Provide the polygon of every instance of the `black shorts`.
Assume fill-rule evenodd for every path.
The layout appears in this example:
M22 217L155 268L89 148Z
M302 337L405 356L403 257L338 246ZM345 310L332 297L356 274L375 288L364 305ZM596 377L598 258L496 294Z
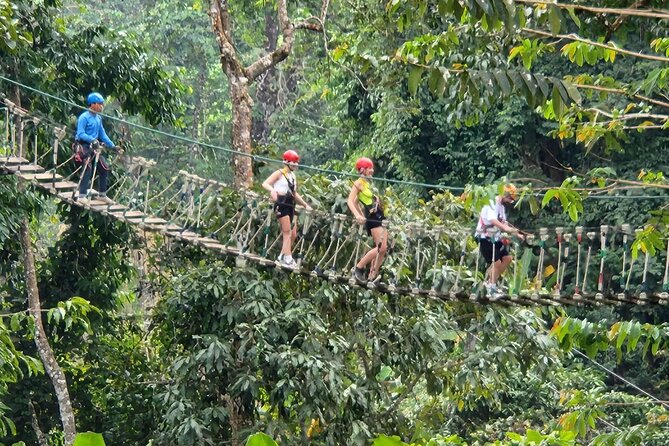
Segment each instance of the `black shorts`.
M277 218L283 218L281 217L289 216L291 223L294 219L295 207L295 201L293 195L280 195L274 205L274 212Z
M377 211L371 214L366 212L366 219L365 226L369 235L371 235L371 230L378 227L381 227L383 221L385 217L382 211Z
M488 239L484 238L480 238L479 241L480 252L488 264L492 263L493 253L493 242ZM502 241L495 241L494 244L494 251L495 261L501 260L503 258L510 255L507 249L506 245L503 244Z

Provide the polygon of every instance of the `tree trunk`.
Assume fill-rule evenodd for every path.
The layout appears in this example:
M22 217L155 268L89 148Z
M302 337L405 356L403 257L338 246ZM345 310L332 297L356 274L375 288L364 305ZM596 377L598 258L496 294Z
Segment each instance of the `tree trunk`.
M234 183L236 187L249 187L253 184L252 145L251 135L252 123L252 110L253 102L249 93L248 86L248 79L242 76L228 76L230 95L233 104L232 117L232 149L243 154L233 154Z
M276 5L278 23L282 38L281 44L274 46L275 50L261 56L248 66L244 67L235 46L232 34L232 22L228 7L228 2L224 0L209 0L209 8L208 12L219 48L221 66L228 79L233 112L232 133L232 148L240 153L233 156L234 182L237 187L247 187L253 183L252 155L252 145L251 134L253 122L252 117L253 102L249 93L249 85L265 72L288 57L292 49L295 29L307 29L321 32L330 0L324 0L321 9L320 23L312 23L308 19L293 26L288 15L287 0L277 0Z
M24 254L24 266L29 308L29 312L33 316L35 323L35 343L46 372L53 384L57 399L64 433L66 446L73 444L76 434L75 420L65 376L57 361L48 341L42 321L41 306L39 295L34 256L30 236L28 219L24 216L20 229L21 243Z

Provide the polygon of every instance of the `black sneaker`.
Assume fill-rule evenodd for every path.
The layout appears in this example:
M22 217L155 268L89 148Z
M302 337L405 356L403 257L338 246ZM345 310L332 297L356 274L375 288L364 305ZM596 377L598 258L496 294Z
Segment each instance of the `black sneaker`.
M365 269L363 268L354 267L352 271L352 275L354 279L355 279L359 282L366 282L366 280Z

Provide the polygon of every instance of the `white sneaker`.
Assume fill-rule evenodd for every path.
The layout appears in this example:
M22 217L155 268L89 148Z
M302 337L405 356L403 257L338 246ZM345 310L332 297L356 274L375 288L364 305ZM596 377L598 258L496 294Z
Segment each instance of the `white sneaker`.
M489 298L498 298L503 296L503 293L499 290L495 284L487 284L485 285L486 289L486 296Z
M281 265L284 266L291 267L295 267L298 265L297 264L292 256L288 255L288 256L284 255L280 255L278 260Z

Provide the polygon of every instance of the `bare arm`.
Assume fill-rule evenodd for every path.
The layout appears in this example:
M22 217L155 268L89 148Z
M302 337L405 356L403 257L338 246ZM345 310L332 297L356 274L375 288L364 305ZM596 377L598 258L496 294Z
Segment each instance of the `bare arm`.
M302 198L300 194L296 191L294 195L295 201L302 206L309 210L311 210L312 209L310 205Z
M490 221L491 225L497 227L500 231L505 232L509 234L516 234L522 237L522 235L518 229L511 225L507 223L501 221L497 219L491 219Z
M278 170L273 173L262 183L262 187L270 193L272 200L277 201L277 195L273 188L274 183L278 180L281 175L281 171Z
M358 222L361 223L365 221L365 217L360 208L357 197L359 190L357 186L357 181L353 185L350 192L347 200L347 204L349 208Z

